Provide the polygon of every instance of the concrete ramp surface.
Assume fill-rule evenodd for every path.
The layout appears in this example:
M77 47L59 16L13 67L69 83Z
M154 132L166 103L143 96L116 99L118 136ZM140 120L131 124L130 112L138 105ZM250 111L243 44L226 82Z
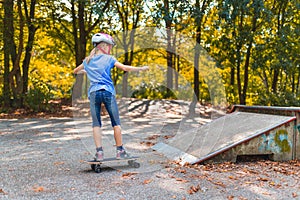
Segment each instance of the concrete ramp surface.
M244 146L241 148L236 148L231 156L237 156L237 154L270 154L283 153L287 156L292 157L293 135L288 133L293 131L292 130L294 126L292 122L296 121L296 117L292 116L283 116L242 112L236 112L224 116L204 125L192 130L188 130L184 132L177 133L175 137L170 140L167 144L163 143L159 143L152 148L164 154L170 159L181 160L182 164L187 162L191 164L199 163L205 161L225 152L240 145ZM234 160L235 158L230 158L230 160ZM289 127L291 131L287 130ZM182 158L181 155L185 155Z

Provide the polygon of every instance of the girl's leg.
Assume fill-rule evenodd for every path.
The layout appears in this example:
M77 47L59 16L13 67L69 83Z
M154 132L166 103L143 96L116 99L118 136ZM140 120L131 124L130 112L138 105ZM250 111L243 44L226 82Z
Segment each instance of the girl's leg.
M95 156L98 161L103 160L102 138L101 121L101 114L100 116L101 110L101 93L97 92L91 93L90 98L90 110L92 118L93 124L92 123L93 130L93 134L94 142L96 147L96 151L97 151Z
M114 137L116 144L117 148L116 157L118 159L129 157L131 156L125 151L124 147L123 149L122 135L121 130L119 113L117 103L115 98L111 93L107 92L104 101L106 109L109 114L111 121L112 126L114 131Z
M121 127L118 125L113 127L114 131L114 136L117 148L116 151L116 159L119 159L126 158L130 157L130 154L124 149L122 140Z
M114 133L114 137L116 144L116 146L122 146L123 142L122 144L122 140L121 127L118 125L113 127Z
M110 117L112 126L114 131L114 138L117 146L121 146L122 144L122 138L120 122L119 112L117 103L115 97L109 92L105 92L104 100L104 104L107 111Z
M104 155L102 145L102 131L100 126L97 126L93 127L93 134L94 140L96 147L96 149L95 160L100 161L102 161L104 159Z
M97 126L96 126L94 127L93 128L93 136L96 147L97 148L102 147L102 132L101 127Z

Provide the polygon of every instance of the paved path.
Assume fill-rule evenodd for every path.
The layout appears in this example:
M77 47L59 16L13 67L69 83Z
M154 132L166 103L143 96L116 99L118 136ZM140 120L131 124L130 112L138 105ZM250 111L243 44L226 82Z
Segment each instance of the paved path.
M123 199L127 200L152 199L274 199L297 199L300 194L299 181L299 170L293 174L282 173L271 170L273 165L264 164L271 174L270 178L254 164L238 164L214 166L182 167L169 161L163 156L152 150L149 145L162 141L174 136L178 130L184 130L190 127L196 127L208 120L203 118L185 119L176 113L160 114L157 111L156 116L152 115L122 117L124 139L127 149L140 157L141 168L136 169L125 166L110 166L103 169L102 173L96 174L83 161L90 158L94 152L90 130L90 119L77 117L70 118L36 119L12 119L0 120L0 199L14 199L18 200L27 199L99 199L116 200ZM104 130L105 152L107 156L114 155L114 150L109 122L106 122Z

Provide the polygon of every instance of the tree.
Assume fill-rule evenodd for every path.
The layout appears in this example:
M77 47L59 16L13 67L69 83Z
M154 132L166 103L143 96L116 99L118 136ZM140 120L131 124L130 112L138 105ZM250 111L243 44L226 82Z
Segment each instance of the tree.
M205 0L200 4L200 0L196 0L195 4L196 5L192 7L192 11L194 20L194 26L196 30L195 33L195 37L196 43L195 47L194 64L194 69L193 67L194 75L194 90L195 94L192 102L189 108L189 111L190 115L194 115L196 103L199 101L200 94L199 73L199 61L201 49L201 36L204 24L205 21L204 21L206 14L204 14L209 12L211 0Z
M167 32L161 34L165 35L166 44L166 48L167 56L166 54L167 68L167 86L166 88L168 96L171 97L172 95L172 91L174 88L174 73L176 58L176 34L186 28L188 23L184 20L182 16L187 14L190 2L188 1L181 1L177 0L173 1L167 0L153 0L152 2L155 6L150 9L152 13L151 14L153 18L154 23L159 27L163 26Z
M246 104L249 78L249 72L251 65L251 57L255 43L254 39L259 32L259 29L263 23L264 13L264 6L263 1L259 0L247 1L249 0L242 1L229 0L225 1L220 1L219 4L218 10L220 18L219 22L219 26L221 29L222 35L220 39L222 43L218 43L222 51L227 52L222 55L228 57L224 59L230 67L230 83L231 91L235 93L234 89L236 84L239 101L240 104Z
M11 1L4 1L3 5L4 11L3 24L7 24L3 28L4 58L4 79L3 94L5 107L9 107L10 101L10 86L9 82L10 64L10 59L14 60L14 58L11 58L13 54L11 52L15 47L13 42L14 41L9 38L13 38L14 33L13 18L14 20L13 13L13 0L9 0Z
M24 107L24 98L26 95L28 88L28 73L36 31L39 27L36 21L35 11L36 7L36 0L31 0L29 6L26 1L17 0L17 14L14 15L14 2L9 0L4 2L4 19L3 21L6 25L3 32L4 46L4 89L3 87L4 95L4 101L5 105L9 104L12 92L13 98L13 105L19 107ZM18 44L17 48L16 42L11 38L15 38L16 30L15 32L14 23L16 20L19 24L18 29L19 29ZM25 55L23 55L24 46L25 28L27 29L27 37L25 51ZM23 56L22 67L21 69L21 60Z
M297 105L297 96L299 96L299 63L299 58L295 55L299 54L299 36L298 38L300 28L299 17L299 4L298 7L296 1L269 1L265 3L265 5L268 11L268 23L264 23L262 34L258 39L259 41L256 48L259 50L253 56L256 61L254 64L255 71L259 76L262 82L262 88L258 89L261 93L265 93L259 101L260 104L281 105L290 104Z
M133 60L135 40L135 30L139 27L143 12L144 8L144 0L126 0L118 1L116 0L113 6L116 7L116 13L112 11L113 17L118 16L120 20L120 24L115 24L116 27L120 25L120 30L121 34L115 34L116 37L121 35L121 38L117 38L122 45L125 53L124 57L124 61L123 63L130 66ZM122 96L128 97L128 73L123 71L122 88ZM114 32L116 33L117 27Z

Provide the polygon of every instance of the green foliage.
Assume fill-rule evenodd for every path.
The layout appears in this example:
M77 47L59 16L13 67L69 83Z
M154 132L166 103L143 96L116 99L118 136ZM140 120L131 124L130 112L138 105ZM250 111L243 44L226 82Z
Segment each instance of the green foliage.
M299 107L300 105L300 96L296 97L293 93L289 92L280 92L275 94L273 93L268 94L266 93L260 93L260 95L258 99L255 103L255 104L260 105L279 106L294 106Z
M201 53L204 58L200 61L200 101L218 101L223 97L222 88L218 88L222 83L225 88L227 101L231 104L240 103L240 93L245 94L245 104L289 106L300 106L300 68L299 64L300 44L300 22L299 3L294 0L281 1L245 0L238 0L213 1L206 10L196 9L195 4L190 1L172 1L150 0L133 5L131 1L111 2L107 10L102 9L106 6L106 1L95 3L86 2L86 14L89 20L84 23L87 33L80 32L78 26L75 30L72 25L78 25L78 20L73 24L71 1L39 1L38 6L37 19L39 27L36 33L29 70L29 82L28 91L24 96L24 101L27 108L37 111L50 109L47 102L52 99L70 98L74 79L72 72L76 65L76 58L79 63L82 58L75 57L77 49L74 48L77 41L83 44L77 44L76 48L87 47L89 50L91 44L82 42L83 38L89 41L92 33L97 31L113 33L118 44L112 51L120 62L124 61L124 43L129 44L130 36L125 37L128 41L122 41L123 36L121 19L116 6L124 4L123 8L128 10L128 18L136 16L137 7L141 12L141 21L134 25L164 27L167 22L172 22L170 28L183 33L194 41L198 30L189 22L202 20L201 43L209 54ZM150 72L130 73L128 79L128 88L133 97L139 98L162 99L160 98L192 99L194 81L193 62L193 55L187 54L190 52L178 52L183 47L177 44L175 52L180 56L178 69L174 74L178 75L178 87L170 92L166 89L167 59L166 49L160 43L166 43L165 36L166 32L158 32L137 31L134 46L133 66L150 65ZM3 58L4 60L3 41L0 40L0 103L3 99ZM123 74L120 70L114 69L112 74L117 90L121 91ZM16 18L14 23L15 29L15 42L18 47L20 42L18 38L20 31L18 14L17 10L13 13ZM128 31L134 26L133 19L126 24ZM2 3L0 9L0 20L3 21L4 11ZM29 33L25 28L23 40L25 45ZM211 73L211 68L217 68L221 76ZM4 25L0 22L0 38L2 38ZM247 52L250 56L248 65L246 65ZM141 7L147 4L147 9L142 12ZM210 56L215 59L213 63L208 62ZM169 8L163 5L169 1ZM10 71L12 71L12 63L10 63ZM189 45L189 50L195 47ZM187 45L185 40L180 41Z
M29 89L28 92L25 97L25 106L35 112L45 111L49 109L48 103L51 98L50 89L49 89L51 86L36 79L31 79L31 82L32 84Z

